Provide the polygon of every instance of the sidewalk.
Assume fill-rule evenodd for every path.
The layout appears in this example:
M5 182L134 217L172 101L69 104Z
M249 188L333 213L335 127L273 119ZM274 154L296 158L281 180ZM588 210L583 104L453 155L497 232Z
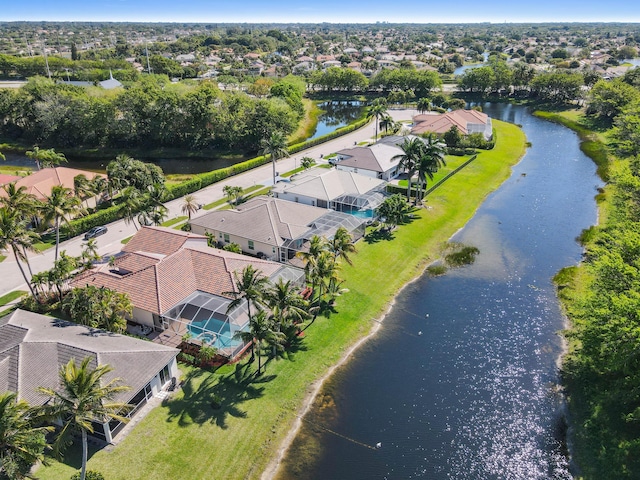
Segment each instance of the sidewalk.
M300 160L304 157L311 157L318 163L326 163L323 157L340 150L351 147L355 144L366 141L372 141L375 135L375 126L373 121L360 129L345 135L279 160L276 165L276 171L283 173L292 170L300 166ZM222 190L226 185L239 186L244 189L258 185L273 186L272 171L272 163L264 165L213 184L193 193L198 203L209 204L226 197ZM135 234L137 230L133 224L126 224L124 219L108 224L108 233L97 238L98 252L101 256L110 256L120 252L122 247L121 240ZM0 296L17 289L29 290L11 254L0 265ZM33 273L38 273L50 269L53 265L54 249L52 248L42 253L29 253L29 259ZM60 243L60 251L65 250L69 255L78 256L82 252L83 236L79 236ZM182 211L183 198L178 198L166 203L168 220L185 215ZM408 120L418 112L414 109L401 109L388 112L395 121ZM196 218L208 212L200 210L191 218Z

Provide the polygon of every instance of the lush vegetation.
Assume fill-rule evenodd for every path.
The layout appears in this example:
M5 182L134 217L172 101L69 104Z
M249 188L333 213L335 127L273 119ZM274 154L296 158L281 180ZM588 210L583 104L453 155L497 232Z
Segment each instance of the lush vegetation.
M585 261L578 267L565 268L556 277L559 293L571 321L571 327L566 333L570 348L563 364L563 377L568 393L576 460L585 479L608 479L637 478L640 473L640 395L640 372L637 353L640 346L640 266L638 262L640 239L640 212L638 205L640 190L640 163L636 152L630 152L624 135L618 125L632 120L638 107L639 92L632 93L627 87L614 83L593 89L586 115L576 115L571 112L558 114L565 124L577 123L584 134L592 129L590 141L600 144L596 151L606 151L600 160L608 159L608 184L599 196L601 225L585 230L580 238L586 249Z
M413 220L392 231L375 233L358 244L358 253L351 258L353 265L343 264L339 272L350 292L336 299L335 304L326 316L319 316L294 348L284 355L269 361L266 374L254 378L254 364L241 363L223 367L216 372L186 367L183 388L170 400L154 410L113 450L96 452L89 460L89 468L98 470L111 480L154 477L179 478L187 468L192 478L258 478L290 429L309 386L340 359L349 346L368 332L400 288L421 271L437 253L441 243L467 222L486 195L509 175L510 168L524 152L525 139L521 131L513 125L495 122L500 140L494 150L480 153L477 160L455 175L446 188L439 189L429 198L430 210L419 209L413 213ZM39 469L38 476L44 480L67 480L74 468L57 462L50 467ZM77 457L66 457L71 466L77 464ZM216 398L216 410L211 406L214 394Z
M302 101L305 86L295 77L287 77L274 84L265 96L255 97L241 91L221 91L215 82L203 82L196 84L171 84L166 77L144 76L125 89L104 90L94 87L81 87L52 81L42 77L34 77L21 89L0 89L0 136L24 144L50 145L60 149L81 147L86 149L107 147L117 149L171 147L202 150L213 147L224 150L239 149L250 152L258 149L260 140L276 130L288 135L297 129L298 122L304 112Z

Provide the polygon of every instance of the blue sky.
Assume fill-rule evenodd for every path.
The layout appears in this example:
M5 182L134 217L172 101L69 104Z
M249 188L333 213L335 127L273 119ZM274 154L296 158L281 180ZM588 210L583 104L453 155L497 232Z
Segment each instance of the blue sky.
M525 2L518 0L474 0L436 1L432 0L393 2L386 0L322 0L318 1L274 0L93 0L5 0L0 11L0 21L28 20L33 21L89 21L204 22L210 23L223 22L288 22L372 23L378 21L423 23L502 22L576 22L591 21L614 22L640 22L640 3L636 0L536 0Z

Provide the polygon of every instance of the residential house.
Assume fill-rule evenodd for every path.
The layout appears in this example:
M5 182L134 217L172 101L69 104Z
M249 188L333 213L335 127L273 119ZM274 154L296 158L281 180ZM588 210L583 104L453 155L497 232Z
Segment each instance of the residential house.
M364 223L347 214L338 212L329 212L323 208L266 196L259 196L230 210L220 210L207 213L191 220L192 232L203 235L210 234L221 244L237 243L245 253L282 262L294 260L295 253L304 249L305 244L315 235L332 238L338 228L343 225L356 240L364 235Z
M107 178L105 175L94 172L65 167L54 167L44 168L24 177L20 177L16 182L16 188L25 187L26 189L25 193L34 195L39 200L44 200L50 196L52 187L56 186L60 186L74 190L74 178L79 175L84 175L88 180L92 180L97 177ZM96 199L94 196L92 199L88 199L89 204L95 205ZM0 190L0 196L6 196L6 192Z
M176 360L178 349L131 337L88 327L48 316L18 309L0 320L0 390L17 392L19 398L26 401L31 405L42 405L49 401L48 397L38 392L38 387L50 388L55 390L59 388L59 369L73 358L78 364L87 357L91 358L90 367L95 368L99 365L109 364L114 370L104 377L104 382L116 378L122 378L122 385L128 386L129 390L118 393L112 401L133 405L133 409L125 415L131 419L148 400L170 386L172 379L179 376ZM105 423L95 423L93 436L110 443L125 425L121 422L114 421Z
M460 110L462 109L440 114L424 114L413 116L413 126L410 132L415 135L430 132L440 135L445 133L451 129L451 127L456 127L462 135L467 135L475 133L482 133L486 140L490 140L493 134L491 118L484 113L476 110Z
M244 268L250 265L274 282L281 278L302 283L305 274L295 267L208 247L206 236L160 227L142 227L109 263L98 265L74 278L71 282L72 287L91 285L109 288L128 295L133 306L133 322L144 327L142 331L153 329L152 338L161 343L177 345L181 337L187 334L215 347L220 354L232 357L243 349L244 344L235 337L235 332L248 329L248 319L244 304L227 312L235 290L235 276L240 274Z
M331 160L335 165L338 170L350 172L370 177L388 181L396 177L400 172L398 168L399 160L393 158L398 155L402 154L402 150L395 145L391 145L382 143L377 143L368 147L355 147L341 150L337 152L337 157Z
M320 168L314 168L292 177L290 182L278 182L272 190L273 196L277 198L352 214L367 218L375 217L374 210L384 200L386 184L384 180L347 171L335 169L328 170Z

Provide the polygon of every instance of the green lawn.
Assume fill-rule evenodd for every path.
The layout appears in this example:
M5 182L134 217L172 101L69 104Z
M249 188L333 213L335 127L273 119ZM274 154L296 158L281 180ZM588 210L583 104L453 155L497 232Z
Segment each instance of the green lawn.
M445 158L446 165L440 168L434 175L433 180L428 179L427 184L427 189L436 184L451 172L457 168L470 158L471 158L471 155L463 156L458 156L446 155ZM408 185L408 181L404 179L398 181L398 185L406 188ZM416 188L417 177L413 177L412 183L412 187Z
M428 198L429 210L419 210L415 221L390 233L391 238L359 242L353 266L344 266L342 274L350 291L337 301L337 313L328 318L319 318L308 330L297 351L286 358L270 362L264 375L257 380L249 378L244 359L238 366L225 367L225 374L185 368L185 386L162 406L155 409L117 446L94 453L89 462L89 468L100 471L110 480L129 480L155 478L224 479L257 479L274 456L292 425L311 384L339 360L350 346L369 331L401 287L422 272L438 251L439 246L467 222L486 196L510 176L510 168L524 154L525 140L523 133L514 125L493 121L500 141L494 150L480 153L477 160L457 174ZM69 466L54 461L51 466L39 469L36 475L43 480L68 480L74 470ZM222 407L218 410L211 409L211 398L214 393ZM67 457L71 464L75 458L71 451Z
M0 307L1 307L12 301L21 297L28 294L28 292L26 291L17 290L8 293L0 297Z

